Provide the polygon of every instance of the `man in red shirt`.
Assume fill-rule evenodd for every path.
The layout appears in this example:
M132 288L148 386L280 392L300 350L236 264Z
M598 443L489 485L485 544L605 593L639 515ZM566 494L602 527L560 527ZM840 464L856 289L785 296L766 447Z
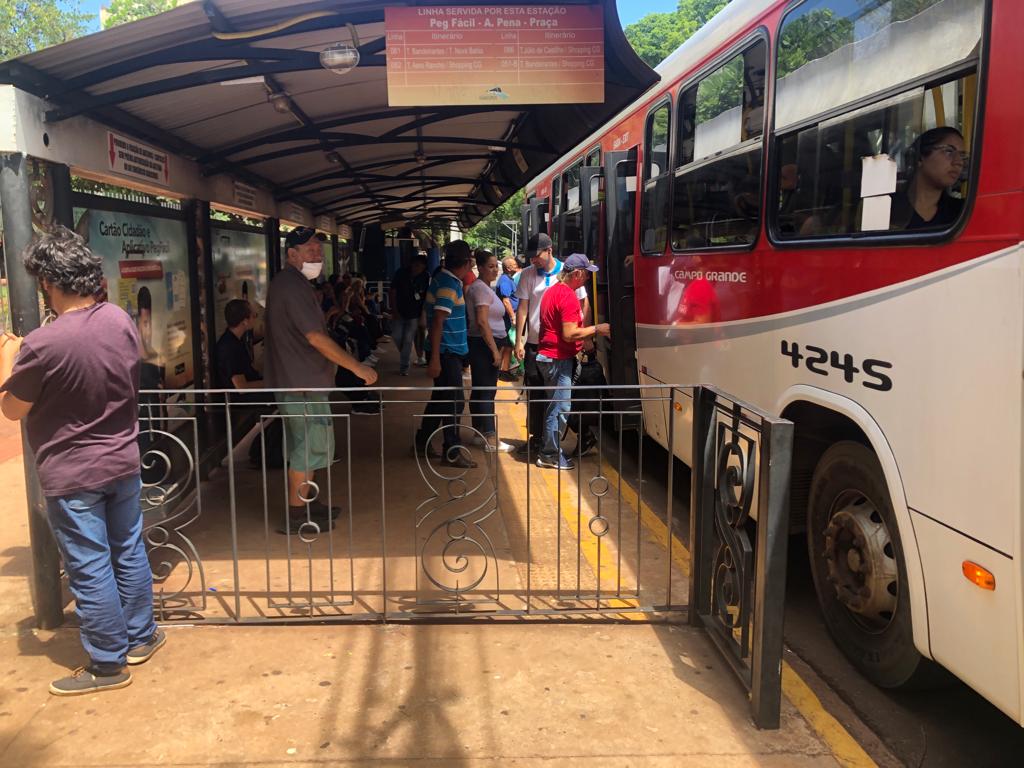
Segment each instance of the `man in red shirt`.
M599 335L610 336L610 327L606 322L593 326L582 326L584 317L576 291L587 283L590 273L599 270L584 254L573 254L566 259L558 276L558 283L543 294L540 309L540 330L536 362L546 384L553 390L545 412L543 442L536 466L566 470L574 469L573 462L561 452L560 443L570 405L570 397L574 360L581 349L584 340Z

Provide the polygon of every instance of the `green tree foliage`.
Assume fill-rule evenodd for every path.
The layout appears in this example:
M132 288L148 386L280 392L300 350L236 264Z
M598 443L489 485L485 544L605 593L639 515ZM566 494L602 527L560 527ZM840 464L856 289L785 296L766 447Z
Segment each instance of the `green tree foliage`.
M627 38L639 56L650 66L656 66L681 45L716 14L728 4L729 0L680 0L675 12L648 14L633 24L627 26L624 31Z
M117 25L144 18L175 8L178 4L178 0L111 0L103 20L103 27L107 29Z
M524 203L525 195L524 190L519 190L479 222L464 235L464 239L474 248L483 248L495 251L499 258L504 256L507 249L518 251L519 247L518 243L512 245L513 232L501 223L505 221L521 221L521 208Z
M93 16L80 12L78 3L64 0L0 0L0 60L5 60L69 40L84 33Z
M807 13L787 21L780 39L778 49L778 77L782 78L797 70L805 64L825 56L843 46L853 42L854 23L848 18L837 18L832 9L811 9Z

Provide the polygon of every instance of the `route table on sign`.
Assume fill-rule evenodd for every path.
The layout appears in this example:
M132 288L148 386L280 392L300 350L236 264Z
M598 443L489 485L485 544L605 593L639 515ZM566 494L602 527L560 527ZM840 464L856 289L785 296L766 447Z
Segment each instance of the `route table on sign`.
M501 7L484 6L386 8L388 95L390 106L475 105L490 102L505 104L592 103L604 101L604 37L602 9L598 6Z

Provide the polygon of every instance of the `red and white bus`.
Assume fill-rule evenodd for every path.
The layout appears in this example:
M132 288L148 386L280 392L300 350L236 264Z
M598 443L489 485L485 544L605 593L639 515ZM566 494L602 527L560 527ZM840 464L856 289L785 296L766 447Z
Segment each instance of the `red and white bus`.
M712 383L796 424L791 491L793 520L805 529L815 585L827 627L842 650L871 680L884 687L911 685L935 672L931 659L956 674L1018 722L1022 722L1024 451L1024 75L1024 3L1019 0L735 0L660 66L661 83L529 185L523 230L549 230L560 256L583 250L601 262L593 305L614 328L605 363L612 383ZM651 436L666 446L668 413L652 410L643 419ZM688 412L677 417L678 457L688 462Z

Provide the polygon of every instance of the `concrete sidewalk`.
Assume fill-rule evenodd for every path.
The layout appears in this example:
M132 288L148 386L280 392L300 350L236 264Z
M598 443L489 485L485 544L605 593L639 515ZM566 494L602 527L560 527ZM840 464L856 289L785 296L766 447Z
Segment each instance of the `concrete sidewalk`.
M758 732L750 722L746 695L703 633L686 627L647 624L519 623L170 627L168 646L135 672L134 683L123 691L59 700L47 693L47 683L85 660L71 613L68 626L55 632L34 631L27 579L30 561L20 455L0 463L0 487L7 489L0 511L0 653L8 679L0 689L0 766L383 765L452 766L483 764L661 766L856 766L873 764L788 668L781 730Z

